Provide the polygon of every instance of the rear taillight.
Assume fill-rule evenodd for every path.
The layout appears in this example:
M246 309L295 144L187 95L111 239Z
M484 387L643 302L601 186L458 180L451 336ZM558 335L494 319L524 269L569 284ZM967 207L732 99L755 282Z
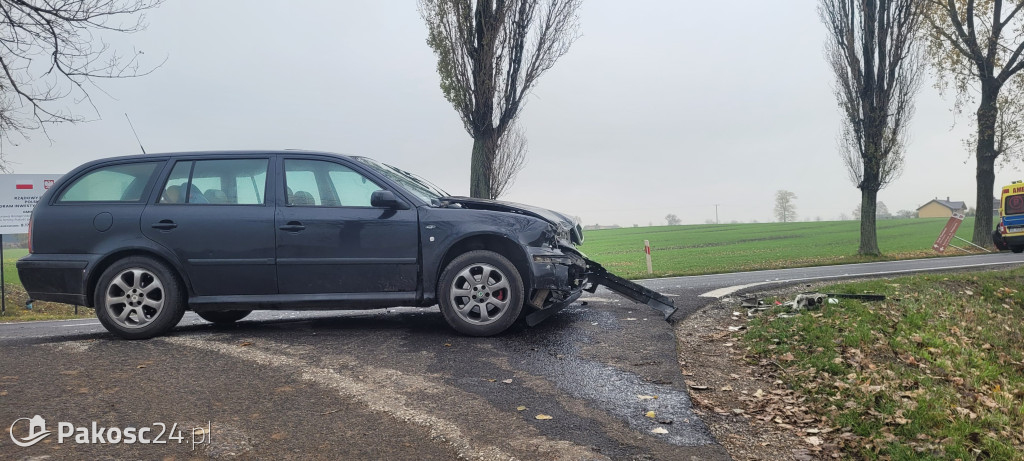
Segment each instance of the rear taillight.
M27 237L28 250L30 254L33 253L32 236L33 231L34 213L30 216L30 220L28 228L28 239Z
M1007 231L1005 224L1004 224L1002 219L1001 218L997 227L998 233L1006 235Z

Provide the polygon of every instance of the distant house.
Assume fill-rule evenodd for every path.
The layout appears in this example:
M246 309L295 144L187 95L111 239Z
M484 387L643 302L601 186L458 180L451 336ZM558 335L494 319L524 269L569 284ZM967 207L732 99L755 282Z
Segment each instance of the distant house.
M936 198L928 202L917 209L918 218L948 218L955 212L966 212L967 206L965 202L961 201L950 201L948 196L947 199L943 200Z

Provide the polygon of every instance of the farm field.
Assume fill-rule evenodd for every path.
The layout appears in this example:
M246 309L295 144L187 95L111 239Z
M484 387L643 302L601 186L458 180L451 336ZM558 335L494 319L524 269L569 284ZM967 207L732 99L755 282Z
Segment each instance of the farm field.
M930 248L946 223L947 218L878 220L878 237L882 258L856 257L859 242L859 221L687 225L594 230L584 232L585 242L580 248L588 257L600 263L614 273L630 279L743 271L931 257L940 256ZM651 243L654 274L647 275L643 244L645 239ZM966 218L956 236L970 240L973 231L974 218ZM966 254L954 248L948 248L946 255ZM967 247L966 243L953 240L954 246Z

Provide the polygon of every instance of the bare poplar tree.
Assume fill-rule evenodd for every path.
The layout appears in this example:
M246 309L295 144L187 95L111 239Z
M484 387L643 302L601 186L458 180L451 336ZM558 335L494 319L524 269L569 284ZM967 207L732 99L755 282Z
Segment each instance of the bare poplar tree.
M1021 87L1024 82L1020 77L1014 78L1024 67L1024 0L988 0L976 2L972 0L928 0L928 21L931 26L929 54L934 65L939 71L944 84L952 83L957 93L957 108L979 97L976 115L976 135L967 145L974 147L976 158L976 215L973 240L976 245L992 246L993 217L994 168L995 160L1002 154L1020 149L1022 136L1020 116L1022 112Z
M776 194L774 211L777 219L781 222L791 222L797 219L796 207L792 200L797 198L796 194L790 191L782 190L778 190Z
M843 118L840 140L841 151L851 179L861 191L860 242L858 254L880 255L877 240L876 215L877 192L901 174L906 140L905 127L913 113L913 97L920 85L922 73L921 58L916 41L923 15L924 0L820 0L819 15L828 30L828 39L825 46L827 60L836 77L835 92Z
M470 175L470 196L484 199L493 195L492 175L499 139L507 133L521 111L525 97L532 90L540 76L554 65L558 58L564 55L577 37L578 11L582 0L419 0L420 13L428 28L427 42L439 59L437 66L442 93L459 114L467 131L474 138Z
M496 199L503 195L514 182L519 172L525 167L528 144L525 134L519 124L515 124L506 131L504 136L494 139L498 146L494 150L494 157L489 174L490 179L490 188L489 199Z
M10 139L12 133L20 133L54 123L83 121L82 117L57 103L62 99L89 100L89 88L99 79L137 76L151 71L139 71L138 58L141 52L123 55L112 49L96 35L104 33L132 33L144 29L144 11L157 7L163 0L0 0L0 138Z

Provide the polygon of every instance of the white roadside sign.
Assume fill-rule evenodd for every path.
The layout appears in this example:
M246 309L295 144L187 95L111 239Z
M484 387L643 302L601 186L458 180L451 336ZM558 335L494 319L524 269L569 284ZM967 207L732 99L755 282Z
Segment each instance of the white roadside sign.
M62 174L0 174L0 234L20 234L27 233L31 212L42 194L51 187Z

